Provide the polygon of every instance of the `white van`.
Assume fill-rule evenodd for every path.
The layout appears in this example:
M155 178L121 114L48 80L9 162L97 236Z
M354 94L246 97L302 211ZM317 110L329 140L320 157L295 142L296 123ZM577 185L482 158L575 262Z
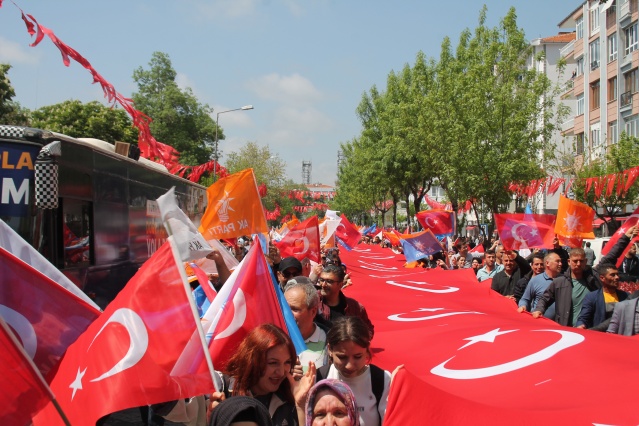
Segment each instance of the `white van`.
M586 242L590 242L591 246L590 248L594 251L596 257L595 258L593 266L597 265L603 256L601 252L604 246L607 244L611 237L599 237L601 238L589 239L584 239L582 245L585 249Z

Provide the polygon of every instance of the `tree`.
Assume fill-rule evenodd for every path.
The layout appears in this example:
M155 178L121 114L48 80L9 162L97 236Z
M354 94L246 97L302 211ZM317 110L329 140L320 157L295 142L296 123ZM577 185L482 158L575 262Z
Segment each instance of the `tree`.
M124 110L111 108L95 101L84 104L78 100L68 100L61 103L43 107L32 112L31 126L61 133L74 137L87 137L99 139L109 142L122 141L132 143L137 143L138 135L137 129L133 128L130 118Z
M438 179L455 208L466 199L482 200L491 212L505 211L511 198L506 188L509 182L522 180L527 181L546 175L539 165L552 157L553 148L550 143L550 136L555 127L552 122L553 106L552 85L546 76L526 67L531 50L522 30L517 27L515 11L512 7L496 28L489 28L485 26L486 12L485 6L480 13L478 26L472 34L468 29L462 33L454 57L448 39L443 42L437 77L439 89L431 100L437 118L435 138L441 142L438 162L443 167Z
M173 68L169 57L166 53L154 52L150 61L148 71L141 67L134 71L133 78L138 86L138 92L134 93L132 97L137 108L151 118L150 129L156 140L171 146L181 153L180 162L186 165L196 165L205 163L213 159L213 146L215 139L216 124L212 117L213 109L206 104L201 104L197 99L190 88L181 91L175 80L177 73ZM218 137L219 141L225 138L223 132L219 128Z
M588 162L584 165L577 162L572 164L573 172L576 177L572 189L577 199L587 204L595 210L597 216L605 222L611 236L619 226L614 217L623 215L625 206L629 204L637 204L639 200L639 190L636 185L632 185L629 190L618 195L616 185L608 197L604 191L600 197L596 197L596 189L592 186L586 194L586 178L603 177L608 175L615 174L639 165L639 138L628 136L624 131L618 142L608 146L608 151L603 159ZM584 156L590 156L588 151Z
M15 92L8 77L8 72L12 66L8 64L0 64L0 124L8 124L25 126L29 124L29 111L21 107L19 103L12 100L15 96Z
M293 212L293 201L287 198L284 194L289 190L298 188L291 182L286 180L284 172L286 163L276 155L272 153L269 146L260 146L254 142L248 142L237 152L233 152L227 155L226 167L230 173L235 173L248 168L253 169L258 186L263 184L267 186L267 195L262 199L265 209L272 211L279 205L283 216Z

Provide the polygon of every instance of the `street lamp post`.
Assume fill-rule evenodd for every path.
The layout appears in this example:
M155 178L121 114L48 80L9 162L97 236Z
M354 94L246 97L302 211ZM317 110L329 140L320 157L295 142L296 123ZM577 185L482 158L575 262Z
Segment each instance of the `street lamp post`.
M241 111L251 110L255 108L251 105L246 105L239 108L222 111L218 112L216 116L216 127L215 138L214 155L215 159L214 168L214 182L218 181L217 180L217 174L218 152L218 139L219 119L219 115L225 113L243 110Z

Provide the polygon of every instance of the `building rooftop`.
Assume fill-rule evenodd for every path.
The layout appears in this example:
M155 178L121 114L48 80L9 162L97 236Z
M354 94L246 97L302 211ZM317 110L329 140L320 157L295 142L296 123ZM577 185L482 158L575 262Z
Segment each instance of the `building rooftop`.
M335 187L331 185L327 185L320 183L313 183L315 184L310 184L305 186L310 190L333 190L334 188Z
M576 39L576 32L570 32L566 33L562 32L558 34L540 39L542 43L568 43Z

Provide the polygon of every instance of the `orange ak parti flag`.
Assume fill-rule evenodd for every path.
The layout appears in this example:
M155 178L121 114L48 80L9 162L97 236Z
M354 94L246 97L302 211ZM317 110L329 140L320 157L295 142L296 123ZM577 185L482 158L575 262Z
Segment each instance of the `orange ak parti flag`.
M594 219L595 211L586 204L573 200L561 195L558 208L557 217L555 224L555 233L560 236L567 237L594 238L592 223Z
M268 233L268 228L261 200L254 175L253 169L247 169L218 180L207 189L208 206L202 218L199 230L206 239L219 239L236 237L259 233Z

